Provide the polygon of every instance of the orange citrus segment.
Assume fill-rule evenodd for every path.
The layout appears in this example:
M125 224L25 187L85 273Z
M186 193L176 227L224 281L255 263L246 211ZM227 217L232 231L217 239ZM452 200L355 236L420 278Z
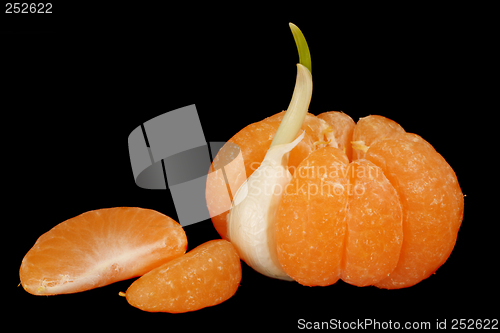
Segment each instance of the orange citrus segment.
M371 115L360 119L359 119L354 129L352 139L353 155L353 159L364 158L367 149L373 144L378 141L391 138L400 134L405 133L404 129L399 124L392 120L382 116L376 115Z
M364 158L353 162L349 166L348 173L350 181L349 201L347 219L347 227L341 279L346 282L358 286L372 285L386 277L394 270L398 261L403 239L402 220L402 208L396 191L384 175L382 169Z
M336 148L327 147L315 151L300 163L290 183L284 190L277 213L275 224L278 259L283 268L288 275L301 284L309 286L319 285L324 286L333 284L339 279L345 230L345 220L347 205L347 189L348 185L347 172L348 160L344 153Z
M240 186L246 181L247 177L242 154L238 146L231 143L226 143L220 150L212 163L212 167L207 177L206 189L205 196L206 194L207 207L214 226L221 237L227 240L227 223L226 219L228 211L231 207L232 200Z
M379 141L372 145L365 157L383 169L385 175L398 192L403 209L403 227L404 237L399 261L394 271L385 279L375 285L379 287L391 289L411 286L430 276L444 263L449 256L454 246L463 216L464 203L462 193L455 174L453 170L444 159L429 143L417 135L408 133L399 135L392 139Z
M142 208L120 207L89 211L59 224L39 238L23 259L20 270L20 279L25 290L34 295L50 295L80 292L141 275L162 264L185 253L187 246L187 239L183 228L171 218L156 211Z
M338 144L338 148L344 151L350 162L352 159L352 147L351 143L354 129L356 124L350 116L342 112L336 111L330 111L319 114L317 117L326 121L326 123L330 126L334 136Z
M133 306L145 311L179 313L193 311L221 303L233 296L238 288L242 276L240 260L236 251L232 244L225 240L211 240L197 247L184 255L150 271L135 281L126 292L127 301Z

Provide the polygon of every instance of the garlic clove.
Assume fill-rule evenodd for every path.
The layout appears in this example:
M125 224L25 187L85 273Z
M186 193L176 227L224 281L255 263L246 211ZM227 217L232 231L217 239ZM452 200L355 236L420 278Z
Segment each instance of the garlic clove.
M260 166L239 189L235 196L231 210L228 216L228 237L237 250L241 259L258 272L269 277L286 280L292 280L283 270L277 258L276 243L274 232L274 223L276 211L281 197L292 177L287 168L288 153L304 138L304 132L292 142L274 146L270 148Z
M231 209L227 216L227 234L229 239L235 247L242 260L259 273L274 278L293 281L282 268L277 258L277 254L274 222L279 202L292 177L287 168L289 153L304 137L304 132L297 136L306 116L312 95L312 78L309 68L301 64L297 64L297 72L296 81L292 97L286 112L277 130L270 147L260 166L245 182L237 192L233 199ZM296 26L291 26L301 57L304 61L310 54L304 38Z

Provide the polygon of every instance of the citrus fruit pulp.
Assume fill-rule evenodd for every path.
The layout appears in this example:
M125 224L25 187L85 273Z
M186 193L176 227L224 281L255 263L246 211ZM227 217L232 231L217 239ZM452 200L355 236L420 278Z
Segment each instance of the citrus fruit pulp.
M415 134L406 133L398 123L381 116L369 116L361 119L355 124L347 119L345 114L331 111L316 116L327 124L322 123L321 131L314 134L314 129L304 124L302 128L311 139L293 149L290 153L289 168L294 177L281 198L280 207L283 221L277 222L278 251L281 251L281 260L289 259L281 265L298 268L288 272L300 282L307 285L328 285L341 278L345 281L359 286L375 285L381 288L401 288L413 285L429 276L446 261L454 246L463 215L463 196L454 171L430 144ZM307 190L321 186L321 176L317 175L296 185L298 168L309 158L309 164L317 160L318 166L331 167L328 163L340 163L342 172L347 171L344 176L328 180L339 185L360 183L367 192L357 198L354 191L347 197L338 196L335 200L321 195L310 201L303 198L308 195ZM274 127L270 126L279 113L260 122L248 125L229 140L238 144L244 157L247 176L255 170L247 166L260 164L272 140ZM215 227L222 237L226 237L226 213L211 217ZM361 167L378 170L374 179L353 176L351 171ZM207 181L207 205L211 212L211 197L218 191ZM306 194L298 191L306 183ZM314 123L313 115L308 114L309 123ZM309 259L300 263L300 256L304 256ZM298 190L295 196L285 194ZM230 184L237 188L242 184ZM242 170L231 170L236 174ZM307 133L307 129L312 130L313 134ZM300 219L310 219L307 223Z
M380 166L389 180L398 192L403 210L403 243L398 264L394 271L385 279L375 285L382 288L398 288L411 286L428 277L438 269L447 259L451 253L455 244L463 216L464 206L463 196L455 174L443 157L435 151L433 147L416 134L404 133L392 139L380 141L371 146L366 155L367 159Z
M377 166L367 160L357 160L349 164L346 155L338 149L329 147L315 151L300 164L291 182L291 189L285 191L282 197L275 222L278 258L284 270L295 280L304 285L312 286L316 285L323 286L334 284L340 277L346 282L359 286L366 286L379 281L393 271L398 261L402 238L401 206L395 190Z
M187 246L187 239L183 228L173 219L154 210L129 207L117 207L90 211L60 223L40 237L24 257L20 270L21 283L25 290L34 295L50 295L72 293L84 291L141 275L162 264L185 253Z
M387 276L397 265L403 240L402 215L402 209L398 194L380 168L368 160L360 159L350 163L348 173L350 184L348 191L348 212L346 216L346 222L347 226L342 265L341 279L346 282L358 286L365 286L374 284Z
M347 158L343 152L336 148L329 147L312 152L298 167L292 179L281 198L275 220L276 238L278 259L285 272L292 278L302 284L311 285L329 285L335 283L338 279L344 244L345 226L345 216L347 208L347 192L342 191L347 185L346 171L348 164ZM333 192L341 190L337 195Z
M242 274L239 256L231 243L221 239L209 241L195 248L184 255L166 263L152 270L133 282L126 292L127 301L133 306L145 311L156 312L183 313L196 310L221 303L233 296L239 286Z

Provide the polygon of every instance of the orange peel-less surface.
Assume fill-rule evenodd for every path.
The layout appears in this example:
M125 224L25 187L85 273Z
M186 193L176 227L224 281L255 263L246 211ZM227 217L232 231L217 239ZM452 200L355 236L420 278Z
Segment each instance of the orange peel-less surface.
M417 135L407 133L390 140L380 141L373 145L367 153L367 158L380 166L397 191L399 195L403 211L403 231L404 237L399 261L394 271L385 279L375 285L382 288L398 288L411 286L428 277L438 269L448 258L454 247L463 216L464 206L463 195L454 171L440 154L438 154L430 144Z
M132 283L126 292L127 301L133 306L145 311L156 312L183 313L197 310L222 303L234 295L240 283L242 274L239 256L231 243L225 240L212 240L200 245L187 253L147 273Z
M417 135L408 133L396 122L381 116L367 116L356 123L346 114L333 111L315 116L308 114L302 128L306 133L305 139L290 152L289 169L293 176L292 180L283 191L275 223L278 258L285 272L303 285L330 285L340 279L357 286L373 285L389 289L409 287L428 277L444 263L453 249L462 220L464 207L463 196L454 171L439 153L427 142ZM283 113L280 113L244 128L228 141L240 146L247 177L253 172L265 156ZM227 184L219 178L221 186L217 187L207 182L207 200L209 212L214 211L212 197L227 190ZM214 226L222 237L226 238L226 213L211 216ZM237 188L247 179L243 177L240 184L230 182L231 188ZM227 177L241 172L241 168L229 171Z
M340 276L342 256L346 229L345 220L347 209L347 192L348 180L346 176L348 161L344 153L336 148L329 147L312 152L298 167L291 181L283 193L275 222L278 259L284 270L290 277L302 284L309 285L329 285L335 283Z
M352 162L349 166L349 172L350 190L348 204L348 213L346 217L347 226L341 280L357 286L363 286L375 284L392 272L397 265L403 240L402 215L402 209L397 192L385 176L382 170L370 161L361 159Z
M118 207L90 211L60 223L40 237L24 257L20 269L21 284L27 292L36 295L49 295L73 293L92 289L141 275L162 264L185 253L187 246L186 234L180 224L169 217L154 210L132 207Z

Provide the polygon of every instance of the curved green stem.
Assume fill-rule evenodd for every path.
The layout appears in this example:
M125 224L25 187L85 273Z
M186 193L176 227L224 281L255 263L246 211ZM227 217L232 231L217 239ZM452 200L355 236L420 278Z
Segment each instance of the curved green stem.
M311 58L307 43L302 33L298 27L291 23L290 27L294 37L298 50L300 63L297 66L297 75L296 82L292 98L285 114L271 143L271 147L282 144L287 144L293 141L297 135L307 114L312 94Z
M299 28L295 25L293 23L289 23L290 28L292 32L297 48L299 55L299 62L304 66L311 72L312 72L311 67L311 58L309 48L305 38L303 34Z

